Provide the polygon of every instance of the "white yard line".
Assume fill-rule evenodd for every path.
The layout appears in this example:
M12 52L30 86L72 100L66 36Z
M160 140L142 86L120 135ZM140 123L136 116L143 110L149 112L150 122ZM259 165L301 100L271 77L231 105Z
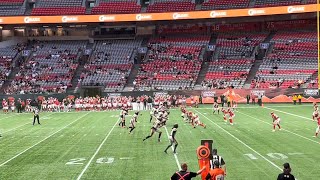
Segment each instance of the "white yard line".
M176 163L179 169L180 170L181 170L180 163L176 154L174 153L173 153ZM164 127L166 131L167 136L170 143L169 134L169 133L165 125ZM174 148L172 145L171 147L174 152Z
M301 135L293 132L286 129L281 128L283 129L282 130L297 136L307 140L315 143L320 144L320 142L314 140ZM245 113L241 112L238 111L238 113L242 114L253 119L258 120L266 124L271 125L273 124L271 123L269 123L262 120L249 115Z
M300 106L308 107L312 107L312 105L295 105L297 106L293 105L288 105L286 106L264 106L265 108L278 107L291 107L289 108L298 107L302 107ZM236 108L239 109L254 109L263 108L257 105L253 106L251 105L249 105L247 106L241 106ZM196 108L192 107L192 109L213 109L212 107L210 108ZM209 104L207 105L211 106L213 105ZM224 106L224 108L227 108L227 106ZM186 107L189 108L191 107Z
M7 133L14 130L24 126L28 124L32 124L30 122L32 121L28 122L19 126L8 130L3 132L3 134ZM46 116L43 117L48 117L54 114L50 114Z
M21 115L17 113L18 114L10 115L12 116L7 116L3 118L0 119L1 120L2 120L16 116Z
M232 134L228 131L223 128L203 114L195 109L196 112L206 118L207 120L211 122L223 131L229 135L243 145L258 155L273 166L279 170L282 171L282 168L278 166L274 163L258 152L244 142L242 141L238 138Z
M85 114L84 115L79 117L67 125L55 132L45 138L33 145L23 151L19 153L13 157L6 161L1 164L0 163L0 167L4 166L5 165L9 162L13 160L29 150L41 143L48 139L54 135L58 133L66 128L76 122L84 117L89 114L89 112Z
M265 107L265 108L270 110L279 112L289 115L301 118L308 120L310 120L313 121L311 120L313 119L302 116L298 115L283 111L271 108L267 107Z
M85 173L92 162L93 160L96 156L102 147L103 145L109 137L112 132L118 123L118 121L116 121L116 122L113 126L112 128L106 136L99 146L96 150L92 157L91 158L82 171L78 177L77 180L80 180L84 174Z

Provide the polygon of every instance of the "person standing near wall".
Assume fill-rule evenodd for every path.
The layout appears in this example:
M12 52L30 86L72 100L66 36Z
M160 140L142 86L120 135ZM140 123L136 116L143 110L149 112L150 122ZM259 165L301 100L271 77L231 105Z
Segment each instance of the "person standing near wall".
M258 105L261 106L262 106L262 97L263 95L261 91L258 95Z
M292 96L293 104L296 105L297 99L298 99L296 94L295 94Z
M300 93L298 96L299 105L301 105L302 101L302 95Z
M223 94L221 95L220 96L221 107L224 107L225 100L225 96Z
M250 102L250 96L249 93L246 97L247 103L248 106Z

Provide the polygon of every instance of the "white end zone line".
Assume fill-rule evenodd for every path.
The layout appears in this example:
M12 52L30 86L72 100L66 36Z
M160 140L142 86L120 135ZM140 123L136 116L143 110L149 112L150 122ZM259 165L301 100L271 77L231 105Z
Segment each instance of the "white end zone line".
M320 144L320 142L314 140L301 135L285 129L282 129L282 130L295 135L302 138L315 143ZM238 111L238 113L242 114L253 119L259 120L260 121L266 124L270 125L273 123L269 123L262 120L249 115L245 113L241 112Z
M21 152L16 155L8 160L1 164L0 163L0 167L4 166L4 165L21 155L27 151L31 149L39 144L43 142L49 138L63 130L74 123L81 119L90 113L90 112L87 113L79 117L67 125L55 132L48 136L42 140L33 145Z
M77 180L80 180L81 179L83 175L86 171L92 162L93 160L96 156L102 147L103 145L109 137L111 133L114 129L118 123L118 120L117 120L110 131L109 132L99 146L96 150L95 152L89 161L84 168L80 174L77 178Z
M197 113L201 115L208 120L214 124L223 131L229 135L243 145L258 155L273 166L279 170L282 171L282 168L281 168L271 161L258 152L242 141L238 138L236 137L228 131L223 128L213 121L206 116L202 114L202 113L195 109L194 109Z
M264 108L274 111L276 111L286 114L297 117L302 118L307 120L311 120L312 122L312 120L313 119L302 116L298 115L283 111L271 108L267 107Z
M175 153L173 154L176 162L179 169L180 170L181 170L180 163L176 154ZM164 128L165 128L168 139L170 141L169 137L169 133L165 125ZM174 151L174 147L172 146L171 145L172 151Z

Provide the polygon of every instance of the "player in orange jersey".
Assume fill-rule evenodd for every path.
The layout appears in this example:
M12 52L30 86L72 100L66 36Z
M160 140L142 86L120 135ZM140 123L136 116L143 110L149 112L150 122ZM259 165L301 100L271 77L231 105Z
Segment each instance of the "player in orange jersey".
M280 131L281 130L280 121L282 120L273 112L271 112L271 114L273 121L273 133L275 131L276 127L277 125Z
M230 108L229 107L227 111L229 115L229 121L230 125L233 125L233 120L235 116L235 115L234 111Z
M206 125L205 124L201 122L199 116L197 114L193 114L192 117L192 124L193 128L196 128L196 126L200 126L199 125L203 127L204 128L206 128Z
M320 132L320 117L318 114L317 119L317 125L316 132L314 137L317 137Z
M222 108L221 111L223 114L223 118L225 122L226 124L227 122L227 118L229 115L228 111L226 109Z

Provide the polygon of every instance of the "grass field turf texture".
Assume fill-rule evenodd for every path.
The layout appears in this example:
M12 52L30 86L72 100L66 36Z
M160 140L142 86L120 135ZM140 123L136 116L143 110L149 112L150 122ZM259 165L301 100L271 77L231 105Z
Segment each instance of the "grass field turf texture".
M320 176L320 138L313 138L317 124L311 120L313 109L312 104L298 105L294 106L290 104L268 104L264 108L250 105L240 105L236 114L234 127L224 123L221 115L212 115L211 105L201 106L197 109L189 109L200 115L200 120L206 124L207 128L198 127L194 129L182 120L180 111L172 108L167 127L169 133L174 122L179 124L178 132L176 137L179 143L176 158L170 149L166 155L163 151L169 143L166 129L162 128L163 135L160 144L157 140L158 133L143 143L142 139L150 133L149 111L142 111L142 115L138 119L137 127L132 134L128 134L129 130L118 127L118 119L119 111L93 112L49 113L40 113L41 125L32 126L32 114L19 114L13 113L0 115L0 130L3 136L0 140L0 179L30 179L34 180L53 179L106 179L115 180L119 179L146 180L168 180L173 173L178 170L178 163L187 162L191 171L199 170L195 149L200 145L200 139L214 139L214 147L218 148L218 153L225 158L227 166L227 179L242 180L275 179L281 171L283 162L289 162L297 179L302 180L318 180ZM282 131L272 132L272 120L270 114L271 110L281 117ZM127 119L127 126L131 117L130 115ZM132 115L133 111L128 112Z

